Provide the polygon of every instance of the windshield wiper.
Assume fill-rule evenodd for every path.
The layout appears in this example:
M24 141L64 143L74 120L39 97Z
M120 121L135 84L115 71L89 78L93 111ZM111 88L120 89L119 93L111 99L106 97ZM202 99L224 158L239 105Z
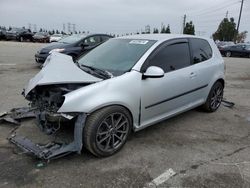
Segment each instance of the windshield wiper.
M100 76L105 79L111 78L113 77L112 73L108 72L108 71L97 68L94 67L81 64L78 63L80 62L76 62L79 67L82 68L86 68L92 71L92 73L94 73L98 75L99 76Z

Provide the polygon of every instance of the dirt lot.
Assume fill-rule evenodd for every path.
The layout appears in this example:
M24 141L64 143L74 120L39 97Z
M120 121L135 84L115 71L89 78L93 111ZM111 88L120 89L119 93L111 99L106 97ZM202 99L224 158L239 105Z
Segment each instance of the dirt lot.
M149 183L163 173L172 169L176 174L158 187L220 187L231 188L250 187L250 70L250 59L238 58L225 58L227 68L225 98L232 101L237 105L232 109L223 106L215 113L208 114L197 110L190 111L169 120L150 127L137 133L133 133L124 148L114 156L100 159L85 151L80 155L73 155L53 161L43 168L39 167L39 161L19 152L16 148L5 139L14 126L9 124L0 124L0 187L150 187ZM30 43L0 42L0 112L28 104L21 95L21 91L30 78L40 70L34 61L34 53L45 44ZM44 138L36 126L33 120L24 121L18 132L34 139Z

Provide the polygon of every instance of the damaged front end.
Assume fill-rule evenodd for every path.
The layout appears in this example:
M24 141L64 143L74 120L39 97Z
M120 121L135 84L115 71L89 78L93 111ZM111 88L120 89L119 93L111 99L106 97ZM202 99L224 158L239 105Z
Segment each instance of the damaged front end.
M67 121L71 121L74 125L74 138L73 142L69 143L60 143L52 142L45 145L41 145L33 143L32 141L24 137L13 134L9 139L10 141L18 146L26 152L34 154L37 157L41 159L47 160L60 157L73 152L76 152L80 153L82 148L82 133L86 117L86 114L82 113L57 113L58 110L62 105L64 101L64 95L72 91L85 86L88 84L58 84L60 85L37 86L26 95L26 99L30 101L30 107L35 111L37 122L38 127L45 133L49 135L55 134L60 128L62 123Z
M74 124L74 140L70 143L57 143L55 142L44 145L36 144L24 137L18 136L14 134L9 138L10 141L18 146L25 151L33 154L39 158L48 160L62 156L72 152L76 152L80 153L82 148L82 133L86 117L86 113L75 111L73 105L70 112L57 112L64 104L64 95L83 87L103 80L96 77L80 69L73 61L71 57L60 53L52 53L46 61L46 66L35 76L29 82L23 93L26 99L30 102L30 106L34 111L39 128L44 132L49 135L55 134L60 128L62 123L66 121L70 122L70 124Z
M89 84L61 84L57 85L39 86L38 86L29 92L29 93L26 97L26 99L30 101L30 105L32 109L33 108L37 109L37 120L39 128L48 135L53 134L59 129L61 121L62 122L63 122L71 120L76 117L79 113L59 113L57 112L62 105L64 101L64 95L79 88L80 88L85 86Z

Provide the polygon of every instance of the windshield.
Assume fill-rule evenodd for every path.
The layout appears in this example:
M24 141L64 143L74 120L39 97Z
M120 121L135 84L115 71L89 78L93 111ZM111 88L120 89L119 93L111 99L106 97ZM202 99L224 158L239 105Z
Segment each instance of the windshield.
M81 66L82 65L88 66L111 72L114 76L120 75L130 70L142 56L156 41L152 40L148 40L122 39L111 39L96 48L88 53L84 56L79 59L78 62Z
M246 49L249 50L250 50L250 45L246 45Z
M73 44L73 43L77 42L87 36L83 35L80 35L74 34L76 35L72 35L64 38L59 41L60 43L64 43Z

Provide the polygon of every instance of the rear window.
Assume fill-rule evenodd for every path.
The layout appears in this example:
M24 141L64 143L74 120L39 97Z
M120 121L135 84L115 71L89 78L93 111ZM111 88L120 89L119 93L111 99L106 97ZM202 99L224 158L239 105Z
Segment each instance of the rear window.
M191 47L193 54L193 64L199 63L207 60L211 58L212 56L212 50L209 43L206 40L202 39L190 39Z

